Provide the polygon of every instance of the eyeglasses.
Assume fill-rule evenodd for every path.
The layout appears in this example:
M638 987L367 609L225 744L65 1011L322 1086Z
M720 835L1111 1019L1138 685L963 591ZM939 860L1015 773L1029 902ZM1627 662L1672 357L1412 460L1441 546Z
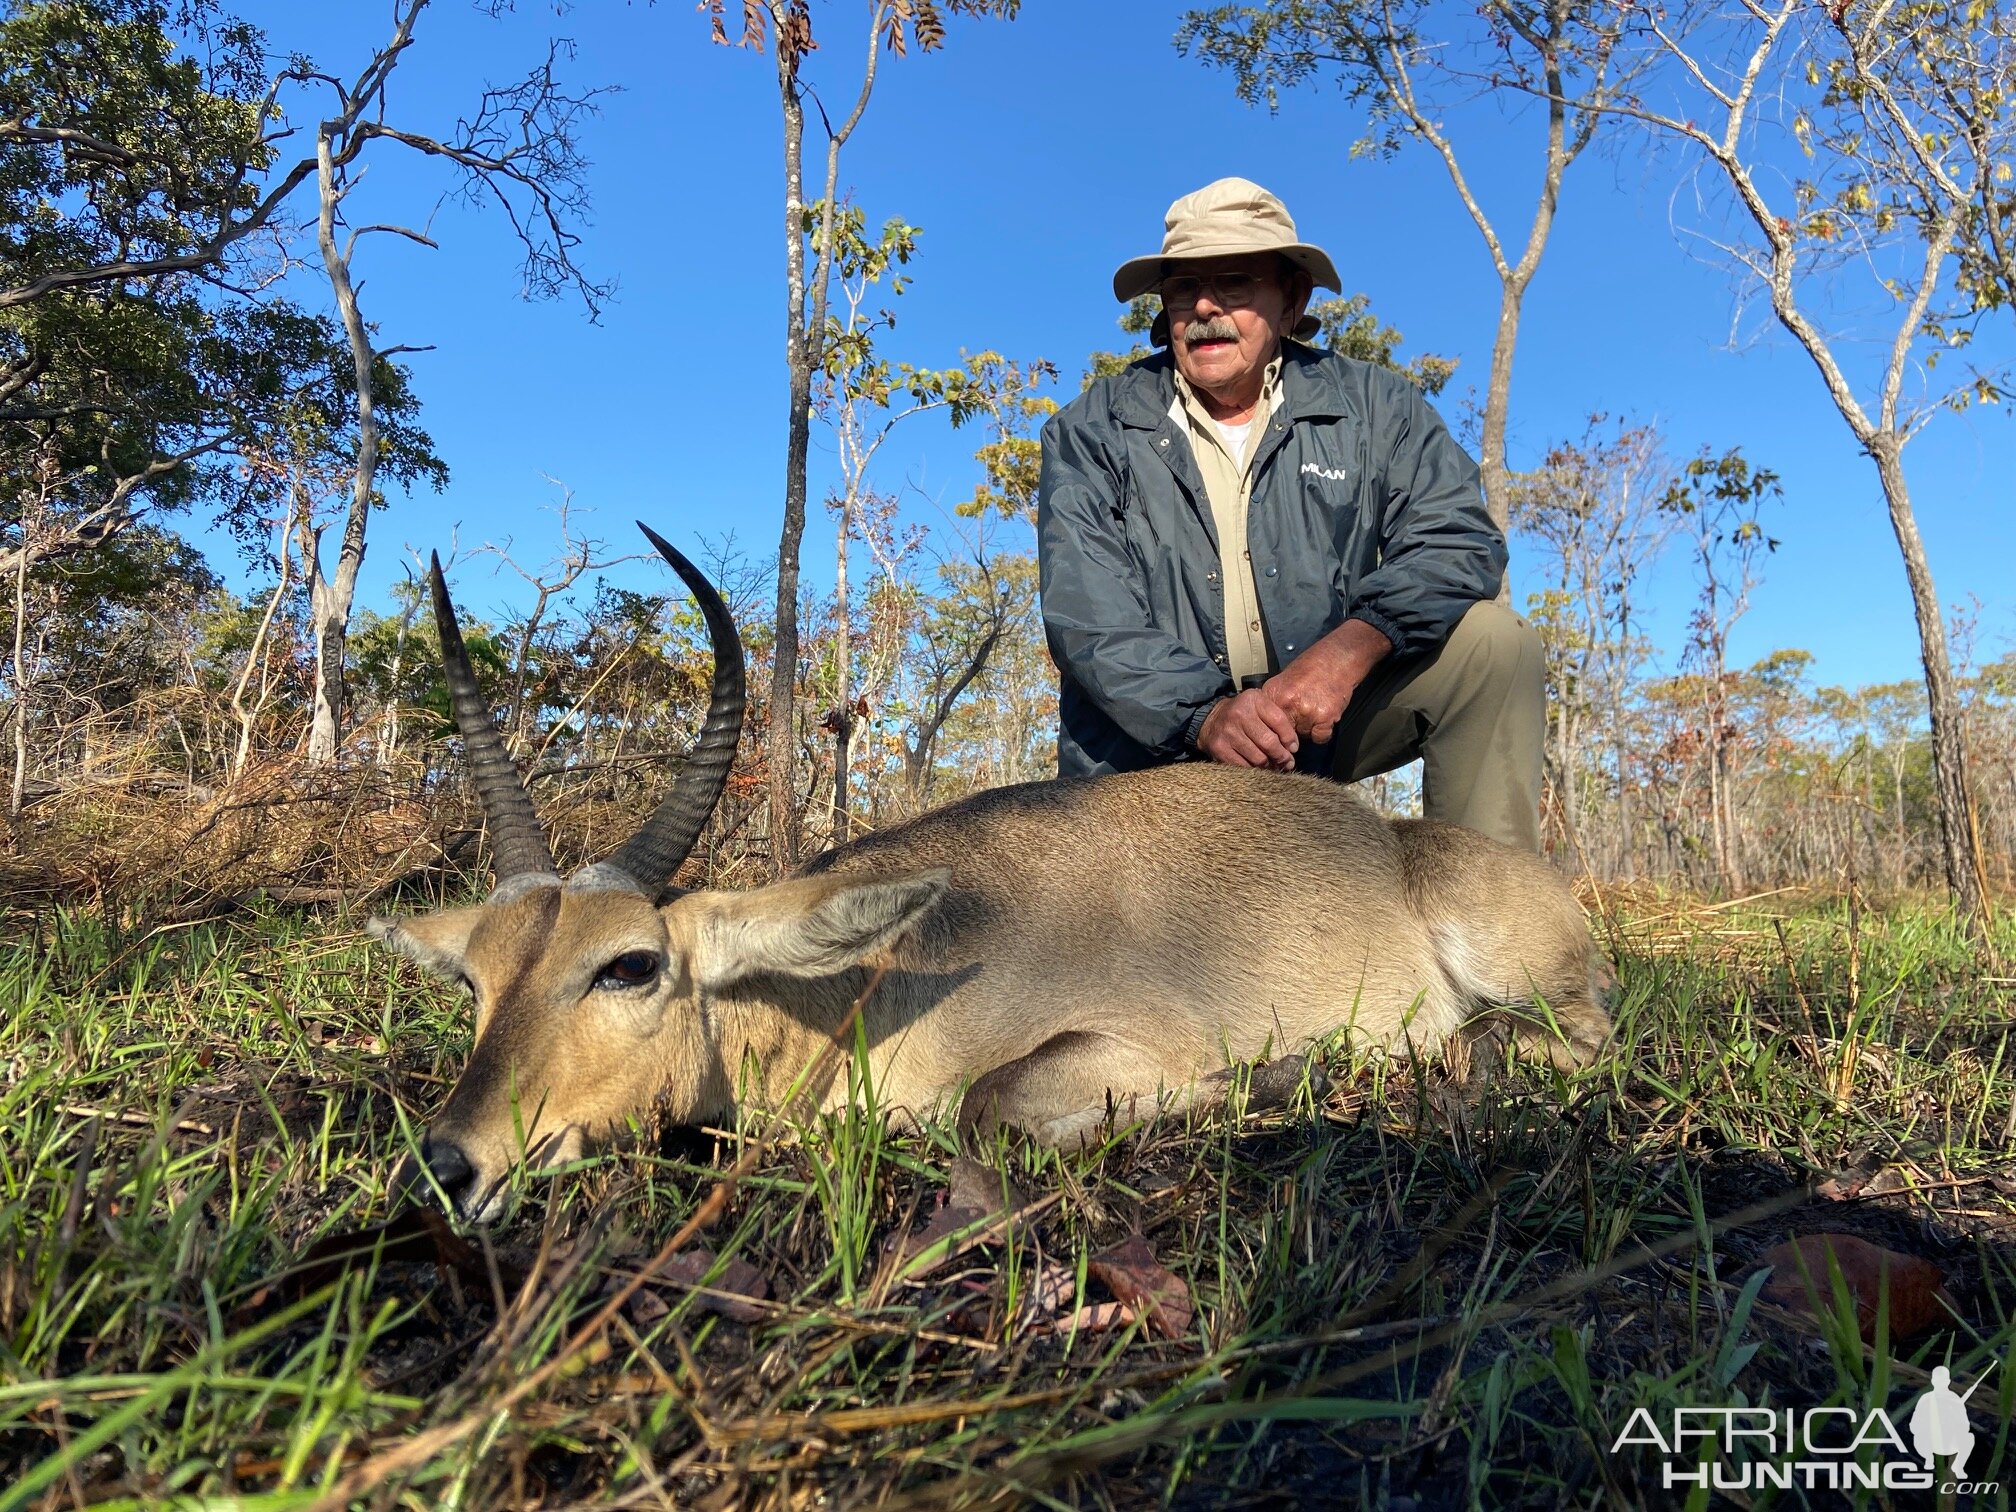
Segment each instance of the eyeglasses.
M1265 278L1248 272L1229 272L1205 276L1179 274L1163 279L1160 292L1163 306L1173 312L1193 309L1208 289L1219 306L1228 309L1249 307L1261 289L1270 282Z

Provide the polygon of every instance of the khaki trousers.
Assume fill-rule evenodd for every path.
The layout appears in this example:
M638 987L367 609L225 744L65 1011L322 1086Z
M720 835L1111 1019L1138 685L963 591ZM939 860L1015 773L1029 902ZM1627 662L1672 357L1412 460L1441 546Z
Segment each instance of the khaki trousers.
M1472 828L1506 844L1539 853L1539 818L1545 726L1545 667L1539 635L1511 610L1492 600L1473 604L1439 651L1382 663L1357 690L1333 738L1333 777L1355 782L1422 759L1425 817Z

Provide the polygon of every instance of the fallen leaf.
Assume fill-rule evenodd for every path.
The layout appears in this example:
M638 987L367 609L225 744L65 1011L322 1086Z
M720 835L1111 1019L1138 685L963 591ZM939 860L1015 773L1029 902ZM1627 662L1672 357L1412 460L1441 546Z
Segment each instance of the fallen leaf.
M1904 1166L1888 1165L1882 1168L1862 1187L1860 1195L1865 1198L1888 1195L1909 1190L1912 1182Z
M632 1294L622 1305L623 1312L633 1323L647 1328L670 1314L671 1307L646 1286Z
M1821 1183L1816 1190L1818 1195L1832 1201L1872 1198L1907 1191L1911 1184L1904 1166L1885 1165L1870 1173L1846 1173Z
M1022 1312L1022 1327L1031 1327L1062 1312L1072 1299L1075 1288L1075 1274L1071 1268L1054 1261L1044 1261L1040 1265L1025 1294Z
M1071 1315L1058 1319L1052 1326L1053 1333L1066 1334L1077 1332L1099 1332L1126 1325L1134 1321L1137 1315L1132 1308L1123 1303L1110 1302L1083 1306Z
M1799 1236L1768 1251L1759 1262L1773 1271L1760 1295L1790 1310L1812 1316L1835 1309L1829 1265L1830 1254L1856 1307L1859 1331L1866 1342L1873 1339L1879 1300L1887 1291L1890 1337L1897 1342L1908 1339L1951 1317L1952 1299L1943 1289L1944 1273L1929 1260L1892 1251L1845 1233L1820 1233Z
M676 1254L662 1269L664 1278L695 1289L695 1304L736 1321L747 1323L762 1321L771 1315L769 1309L757 1304L770 1295L769 1279L750 1262L732 1257L722 1264L718 1275L713 1275L717 1261L715 1253L701 1246Z
M1186 1283L1158 1263L1143 1236L1138 1233L1090 1258L1089 1271L1112 1291L1115 1297L1144 1317L1151 1331L1172 1340L1188 1333L1194 1312Z
M908 1280L917 1280L977 1246L989 1242L1024 1206L1022 1196L992 1167L963 1156L954 1159L949 1170L946 1201L915 1234L893 1236L886 1247L884 1263ZM936 1246L942 1249L934 1258L916 1263Z

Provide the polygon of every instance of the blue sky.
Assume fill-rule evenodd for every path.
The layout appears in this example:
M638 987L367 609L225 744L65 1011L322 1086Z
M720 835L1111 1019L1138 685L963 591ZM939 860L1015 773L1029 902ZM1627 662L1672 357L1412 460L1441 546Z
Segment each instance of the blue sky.
M419 128L445 132L482 85L515 78L555 34L578 44L569 79L619 87L584 134L595 208L579 260L620 289L596 326L574 305L522 301L503 219L434 203L444 182L425 164L382 153L353 202L353 220L430 221L438 252L379 236L360 253L361 299L383 342L434 347L411 360L428 425L454 475L447 493L402 499L375 521L362 602L381 603L403 549L508 538L532 562L556 546L548 476L566 481L602 536L627 546L633 517L650 519L679 542L733 532L745 551L773 553L782 504L784 404L780 124L770 58L709 45L706 20L689 3L535 5L493 20L463 0L436 0L395 80L396 109ZM899 214L924 232L887 355L927 366L953 363L962 348L1054 360L1072 395L1087 351L1121 345L1108 279L1118 261L1155 248L1166 203L1214 177L1240 173L1271 187L1407 345L1462 359L1442 408L1485 374L1497 309L1497 281L1437 162L1412 150L1387 163L1350 158L1358 126L1340 93L1322 86L1285 98L1278 116L1238 104L1227 77L1177 55L1171 43L1183 6L1147 0L1026 0L1018 22L954 22L943 52L884 61L874 97L842 164L842 184L874 222ZM1574 166L1549 254L1528 301L1512 400L1515 467L1601 410L1659 422L1675 455L1735 445L1785 479L1769 525L1783 543L1732 648L1741 661L1790 645L1813 651L1820 682L1860 683L1918 676L1910 603L1876 481L1803 355L1755 319L1732 326L1738 280L1676 240L1675 221L1693 202L1676 160L1632 143ZM1981 599L1981 653L2001 655L2016 636L2010 509L2016 430L2003 409L1940 416L1905 456L1942 600ZM1489 207L1523 236L1538 124L1485 100L1454 111L1448 124ZM247 4L273 46L350 75L389 27L387 4ZM930 525L976 482L970 436L925 419L886 448L880 486L908 488L912 516ZM862 61L857 4L822 0L813 79L841 109ZM1653 582L1661 638L1676 648L1692 583L1676 555ZM476 562L459 574L458 596L491 611L513 603L516 581ZM808 580L831 582L831 528L816 512L805 548ZM831 450L815 429L814 497ZM1982 345L2007 354L2007 323ZM824 159L816 120L807 159Z

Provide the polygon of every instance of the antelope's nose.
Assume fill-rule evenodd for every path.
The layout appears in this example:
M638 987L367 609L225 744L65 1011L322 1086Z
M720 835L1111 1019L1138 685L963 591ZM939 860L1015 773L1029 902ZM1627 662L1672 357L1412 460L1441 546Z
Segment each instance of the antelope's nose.
M404 1195L425 1201L437 1187L454 1210L466 1213L474 1194L476 1171L464 1151L452 1141L438 1140L430 1135L423 1138L417 1160L408 1158L395 1182Z

